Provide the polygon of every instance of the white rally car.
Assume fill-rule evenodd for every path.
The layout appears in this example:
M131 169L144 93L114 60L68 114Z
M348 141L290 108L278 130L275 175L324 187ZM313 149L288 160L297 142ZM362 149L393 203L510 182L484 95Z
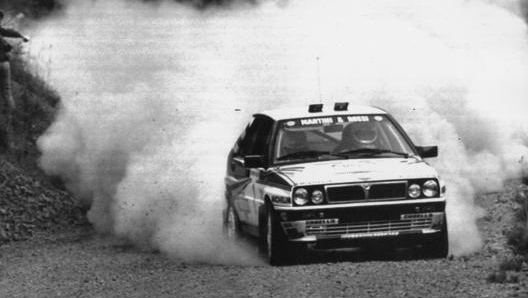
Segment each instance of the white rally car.
M292 252L308 244L316 248L324 248L356 246L366 243L376 243L380 240L401 243L411 242L419 245L433 257L446 257L448 252L445 188L435 169L425 162L424 158L437 156L439 149L435 146L423 147L415 146L397 122L385 111L377 108L364 106L351 106L347 103L337 103L333 105L316 104L300 108L273 110L255 114L229 154L225 181L226 187L226 208L224 214L224 231L229 238L236 239L245 234L259 237L270 264L282 263Z

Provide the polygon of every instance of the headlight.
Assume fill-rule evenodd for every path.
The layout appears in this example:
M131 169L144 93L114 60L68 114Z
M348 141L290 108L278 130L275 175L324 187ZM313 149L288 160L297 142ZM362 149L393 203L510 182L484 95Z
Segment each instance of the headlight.
M419 197L421 193L421 189L419 185L417 184L413 184L409 186L408 190L408 194L411 198L415 199Z
M312 203L317 204L319 204L323 202L323 194L320 190L316 190L312 192L311 199Z
M294 192L293 199L296 205L305 205L308 201L308 192L307 190L303 188L299 188Z
M438 185L436 181L432 180L427 180L423 185L423 194L427 197L433 197L437 195L438 193Z

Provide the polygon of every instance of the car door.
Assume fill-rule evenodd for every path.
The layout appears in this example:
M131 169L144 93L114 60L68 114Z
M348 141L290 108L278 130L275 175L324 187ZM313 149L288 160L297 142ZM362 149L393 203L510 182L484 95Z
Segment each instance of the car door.
M248 155L257 155L261 154L267 156L269 149L269 142L273 125L273 119L260 115L255 116L237 142L232 152L228 162L228 170L232 184L232 194L234 206L241 221L254 226L258 226L258 208L264 201L255 192L255 184L260 176L259 169L250 169L244 166L244 157Z
M267 169L261 168L251 168L249 171L251 190L251 194L252 198L250 202L251 206L250 205L251 210L249 222L254 226L258 226L259 222L259 209L264 203L263 190L263 186L259 184L262 174ZM259 155L263 156L265 161L269 161L270 147L274 125L274 120L263 116L262 122L257 132L257 136L255 137L255 141L251 151L251 155Z

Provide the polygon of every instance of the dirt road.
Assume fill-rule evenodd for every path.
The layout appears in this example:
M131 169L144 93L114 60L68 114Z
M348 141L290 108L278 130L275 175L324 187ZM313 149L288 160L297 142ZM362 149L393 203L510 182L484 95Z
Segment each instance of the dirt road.
M11 243L0 247L0 297L472 297L528 297L528 277L525 271L507 273L515 275L517 282L509 283L490 283L485 280L511 252L505 247L505 237L503 233L508 224L509 214L514 206L511 200L511 191L479 197L479 202L489 213L480 221L480 228L486 243L480 252L466 257L441 260L430 260L414 259L411 254L404 251L394 254L380 255L357 252L309 252L302 264L277 267L264 265L250 266L223 265L192 263L124 245L117 240L96 235L90 227L78 228L63 232L38 235L29 241Z

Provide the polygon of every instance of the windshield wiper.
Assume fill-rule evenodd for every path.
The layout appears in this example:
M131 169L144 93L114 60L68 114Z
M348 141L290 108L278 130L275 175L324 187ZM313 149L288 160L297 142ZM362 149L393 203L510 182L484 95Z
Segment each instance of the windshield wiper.
M386 149L366 148L361 148L359 149L345 150L334 153L334 155L343 156L349 156L357 154L377 155L382 154L388 153L406 157L407 159L410 155L407 153L394 151Z
M277 159L277 160L281 160L297 158L312 157L318 157L324 155L333 155L328 151L308 150L310 151L300 151L288 154L285 155L278 158Z

